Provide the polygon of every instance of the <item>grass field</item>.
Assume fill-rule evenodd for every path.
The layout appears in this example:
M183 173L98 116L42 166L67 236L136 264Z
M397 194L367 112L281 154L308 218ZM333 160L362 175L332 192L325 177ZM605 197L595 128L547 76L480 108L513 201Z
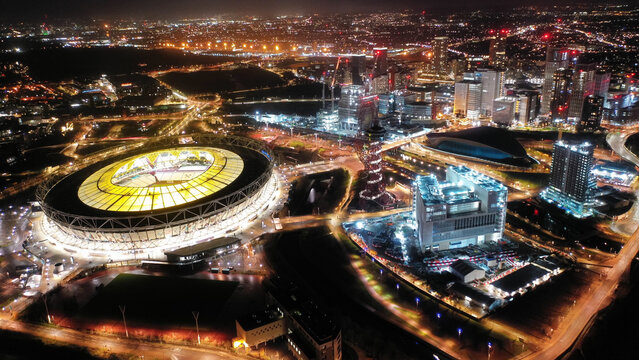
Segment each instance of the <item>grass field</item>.
M191 311L200 311L199 326L206 326L213 323L229 298L237 287L238 282L174 277L129 274L125 273L119 275L103 289L80 310L79 317L83 319L97 319L119 321L122 316L119 309L119 305L125 305L127 322L131 324L183 325L191 326L194 321Z

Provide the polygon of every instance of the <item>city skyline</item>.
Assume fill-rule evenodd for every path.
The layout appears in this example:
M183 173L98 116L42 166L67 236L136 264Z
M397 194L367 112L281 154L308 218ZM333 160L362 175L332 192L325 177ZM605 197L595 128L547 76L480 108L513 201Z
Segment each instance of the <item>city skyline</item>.
M501 9L536 6L547 7L575 5L568 0L543 0L525 1L517 0L477 1L470 3L465 0L454 0L445 4L435 1L400 0L400 2L391 4L383 1L365 1L361 0L333 1L318 3L310 1L274 1L267 3L251 0L235 4L216 0L188 0L180 3L168 2L159 6L156 1L145 0L125 1L118 0L112 1L107 6L90 1L73 0L55 4L40 0L26 4L10 2L3 5L3 13L0 17L0 21L9 22L17 20L44 21L51 19L80 19L88 17L99 19L161 19L174 20L180 18L191 18L195 19L220 16L286 16L356 12L385 11L393 11L399 9L411 9L418 13L424 11L428 16L450 14L459 11L490 9ZM631 5L631 0L610 1L610 5ZM594 1L580 3L586 6L592 4L602 4Z
M0 20L0 358L134 359L405 360L412 359L577 360L634 358L639 320L639 102L639 8L635 4L486 2L297 2L137 1L44 3L6 4Z

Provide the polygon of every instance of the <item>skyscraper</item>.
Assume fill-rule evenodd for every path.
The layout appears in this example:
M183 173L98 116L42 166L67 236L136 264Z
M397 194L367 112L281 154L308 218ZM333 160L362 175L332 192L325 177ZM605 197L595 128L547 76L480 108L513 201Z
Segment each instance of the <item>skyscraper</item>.
M594 163L594 146L587 142L579 144L569 144L562 141L558 141L554 144L549 185L541 194L542 198L547 201L553 203L575 217L585 217L593 215L592 207L594 203L594 197L596 189L596 180L591 174L591 169Z
M348 65L349 65L348 69L350 70L350 83L354 85L363 85L363 80L366 76L366 56L362 54L354 54L349 57Z
M571 87L567 117L568 121L574 124L578 124L581 118L584 105L584 99L589 96L594 94L595 86L595 68L594 64L577 64L574 69Z
M448 37L435 37L431 43L432 47L432 72L439 75L445 75L448 71Z
M502 30L498 31L495 36L491 38L489 52L489 65L490 65L496 68L504 68L506 63L506 43L508 32L507 28Z
M340 128L341 130L358 131L369 129L377 117L378 109L378 100L376 96L367 96L363 85L347 85L342 88L338 109L338 113Z
M576 62L583 49L574 47L570 48L565 47L563 48L548 47L547 51L543 87L542 89L541 114L547 114L551 112L551 104L553 88L554 76L557 70L567 69L573 66Z
M503 86L505 81L504 72L486 69L478 69L475 73L478 75L482 84L481 107L481 114L488 117L492 116L494 99L503 95Z
M467 100L466 112L477 110L480 116L492 116L494 100L503 95L504 72L488 69L478 69L477 71L464 73L464 80L460 83L467 85L467 93L462 92L466 89L461 87L465 85L456 85L455 90L455 112L463 113L461 100L462 102L465 97ZM480 93L478 99L479 105L478 109L473 107L476 94L472 91L476 90ZM458 88L461 91L459 99L457 95ZM479 89L473 83L479 83ZM457 111L458 107L461 110Z
M454 113L471 119L477 119L479 116L481 111L482 85L481 81L471 80L463 80L463 81L455 83L454 106Z
M608 94L610 83L611 74L606 72L596 71L594 77L594 95L599 96L606 99Z
M373 59L374 63L373 68L373 77L375 77L389 73L388 72L388 48L373 48Z
M516 119L516 108L518 103L518 99L513 96L505 96L503 97L499 97L494 100L493 112L492 121L496 124L503 126L511 126Z
M573 76L573 70L568 68L560 68L553 75L550 96L550 106L549 104L551 118L553 121L566 120L567 115Z
M582 114L578 127L579 131L593 131L598 130L600 126L603 113L604 98L600 96L592 95L586 98L584 102Z
M390 83L388 74L379 74L381 75L374 76L371 80L370 85L371 85L370 89L372 94L384 94L390 92Z

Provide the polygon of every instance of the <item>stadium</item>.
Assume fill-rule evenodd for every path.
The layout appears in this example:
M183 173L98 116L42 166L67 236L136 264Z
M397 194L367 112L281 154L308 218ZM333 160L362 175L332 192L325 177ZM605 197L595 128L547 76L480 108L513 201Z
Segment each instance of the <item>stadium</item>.
M186 137L182 136L151 140L142 146L123 151L121 155L86 167L62 178L51 179L38 188L37 197L44 213L42 226L50 241L71 253L87 256L104 256L121 259L156 254L237 232L257 218L270 213L278 198L278 184L273 168L271 151L258 141L242 137L201 134Z

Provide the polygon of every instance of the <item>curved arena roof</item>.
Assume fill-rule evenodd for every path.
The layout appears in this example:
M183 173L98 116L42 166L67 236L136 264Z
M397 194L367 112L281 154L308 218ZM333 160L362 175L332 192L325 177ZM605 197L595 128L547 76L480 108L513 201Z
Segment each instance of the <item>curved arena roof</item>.
M523 147L509 132L504 129L484 126L476 128L467 129L455 132L437 133L431 133L427 135L431 147L443 151L457 154L510 165L524 167L529 167L534 161L527 155L526 151Z
M94 208L108 211L129 212L159 210L185 204L214 194L233 182L242 172L245 163L240 156L226 149L198 147L182 147L165 149L134 156L113 163L103 167L89 176L78 188L78 197L83 203Z

